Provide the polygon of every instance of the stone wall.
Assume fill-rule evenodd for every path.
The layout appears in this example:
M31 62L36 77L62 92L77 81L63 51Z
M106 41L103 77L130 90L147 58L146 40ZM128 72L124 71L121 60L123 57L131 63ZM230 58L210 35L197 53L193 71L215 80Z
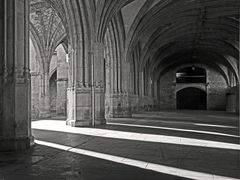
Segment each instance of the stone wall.
M204 85L190 84L186 85L189 87L194 87L202 89L203 89L206 85L205 90L207 94L207 109L210 110L225 110L226 108L226 94L227 84L225 80L221 74L210 67L202 66L202 67L206 69L207 73L207 80L208 84ZM160 78L159 101L159 108L162 110L175 110L176 108L176 94L179 87L176 83L176 73L179 68L177 69L172 69L166 73Z
M106 96L105 97L105 117L108 118L112 118L121 117L119 118L126 117L130 117L131 115L131 110L129 106L129 102L127 94L114 94Z
M228 112L232 112L239 113L239 86L235 86L235 87L228 88L227 90L226 97L227 101L226 106L226 111Z
M226 96L227 84L222 76L217 72L212 69L207 69L207 82L209 82L209 84L207 87L207 104L208 110L216 110L225 111L226 109Z
M159 84L160 89L159 98L159 108L163 110L174 109L176 109L176 104L175 87L175 83L174 85L175 79L175 74L173 70L166 73L164 74L160 80L160 86Z
M156 102L153 97L147 96L141 96L135 95L131 95L130 98L131 110L134 114L134 112L149 111L156 109Z

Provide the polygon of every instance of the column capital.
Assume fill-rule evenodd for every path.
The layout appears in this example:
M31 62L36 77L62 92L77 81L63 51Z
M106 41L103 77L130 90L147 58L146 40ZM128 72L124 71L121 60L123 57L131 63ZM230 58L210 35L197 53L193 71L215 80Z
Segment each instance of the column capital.
M31 75L30 73L30 69L23 67L18 67L12 68L4 67L4 71L3 69L4 75L4 82L7 83L13 83L14 79L15 79L17 84L23 84L30 80Z

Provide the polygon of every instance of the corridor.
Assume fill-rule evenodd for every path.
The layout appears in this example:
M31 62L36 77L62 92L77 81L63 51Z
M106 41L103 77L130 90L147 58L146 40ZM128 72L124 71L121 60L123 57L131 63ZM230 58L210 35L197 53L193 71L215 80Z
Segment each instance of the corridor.
M91 127L74 127L66 126L66 121L62 118L38 120L32 122L32 129L36 145L28 151L23 153L19 152L15 153L1 153L0 158L0 179L8 180L9 179L45 179L70 179L93 180L135 180L200 179L240 179L240 162L239 127L237 115L224 112L202 111L162 111L160 112L147 112L136 114L131 118L109 118L106 125Z

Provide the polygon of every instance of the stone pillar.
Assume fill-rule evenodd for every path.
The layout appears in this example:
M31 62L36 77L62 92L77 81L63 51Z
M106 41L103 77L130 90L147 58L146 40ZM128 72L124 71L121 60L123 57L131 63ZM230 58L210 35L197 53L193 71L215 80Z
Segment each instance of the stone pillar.
M40 78L40 73L36 71L31 71L31 119L38 119L39 117L39 87L41 76Z
M29 148L33 139L31 135L31 122L30 118L31 114L30 97L30 82L29 59L29 45L28 22L29 15L28 12L28 0L2 0L0 3L0 53L1 63L0 80L1 85L0 88L0 151L7 151L24 150Z
M127 81L128 75L127 67L123 68L124 73L123 73L122 77L125 81L126 82L122 81L122 88L121 90L114 88L117 87L113 84L118 82L113 80L116 72L116 70L111 58L109 52L106 52L106 60L105 64L106 70L106 90L105 97L106 95L105 106L105 112L106 110L105 117L108 118L117 118L130 117L132 116L131 111L130 99L128 94L127 92L127 88L128 86L126 85Z
M91 88L89 87L77 86L79 87L69 87L67 91L67 125L78 127L85 126L90 126L92 125L91 106Z
M41 81L39 97L39 106L40 104L39 110L40 108L39 117L42 118L47 118L51 116L50 109L50 102L49 85L49 73L47 72L43 72L41 75Z
M105 117L108 118L127 117L131 117L131 110L129 97L127 92L127 88L128 86L126 85L128 76L128 72L126 62L124 63L124 67L120 67L119 62L117 67L115 61L116 61L115 57L111 54L109 50L112 47L107 47L111 44L107 44L108 46L106 46L105 51L105 81L106 86L105 87ZM116 73L121 71L124 73L119 73L118 78L115 77L117 77Z
M104 124L106 123L105 116L105 90L104 67L104 44L102 43L94 43L94 58L92 62L94 62L93 71L92 73L93 77L93 89L92 98L94 98L94 101L92 101L94 107L95 113L95 120L94 120L96 125L100 124Z
M64 115L65 117L66 113L66 109L67 93L66 95L67 87L67 78L58 78L57 81L57 96L56 111L57 115Z
M76 68L77 59L77 52L75 51L70 54L69 63L69 80L68 82L69 86L67 92L67 125L79 127L82 126L88 126L101 125L106 123L105 116L105 110L104 105L105 101L104 78L104 66L103 47L103 43L95 43L93 47L94 51L89 53L88 61L89 66L87 68L83 66L79 65L80 68ZM91 71L92 82L85 82L81 79L79 74L84 72L87 74Z
M129 83L131 78L130 67L130 63L125 60L127 59L124 59L123 76L123 91L125 99L124 104L125 111L126 117L132 117L132 107L131 96L131 92L129 87Z

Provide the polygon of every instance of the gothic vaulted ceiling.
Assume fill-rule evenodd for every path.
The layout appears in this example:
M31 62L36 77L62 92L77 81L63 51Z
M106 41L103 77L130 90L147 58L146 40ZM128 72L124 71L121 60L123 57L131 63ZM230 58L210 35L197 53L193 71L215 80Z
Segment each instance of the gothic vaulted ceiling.
M120 0L70 0L31 0L30 21L31 19L31 35L42 54L49 54L49 58L58 44L68 35L76 34L78 41L72 38L72 41L89 43L89 38L93 41L104 41L105 34L110 22L115 18L121 14L126 38L124 38L125 56L126 60L131 60L134 54L138 53L138 59L134 60L138 65L141 72L147 65L149 73L157 73L176 64L188 62L194 60L217 67L223 71L231 70L238 79L239 51L239 16L240 0ZM90 45L84 45L84 47L90 47Z
M64 14L63 16L64 13L58 10L57 12L55 8L60 7L61 7L61 1L47 0L31 0L30 5L30 35L32 40L39 51L45 64L49 65L52 55L58 45L65 39L66 35L66 27L65 27L63 22L65 21Z
M140 52L139 65L141 70L148 65L150 73L159 72L172 65L192 61L193 59L202 63L210 64L221 69L223 66L232 71L238 77L239 51L239 16L240 0L164 0L144 1L136 0L134 6L127 10L131 6L129 6L122 10L127 33L127 40L126 45L127 59L131 59L135 51ZM134 19L129 25L129 16L124 15L124 12L130 12L133 11Z

